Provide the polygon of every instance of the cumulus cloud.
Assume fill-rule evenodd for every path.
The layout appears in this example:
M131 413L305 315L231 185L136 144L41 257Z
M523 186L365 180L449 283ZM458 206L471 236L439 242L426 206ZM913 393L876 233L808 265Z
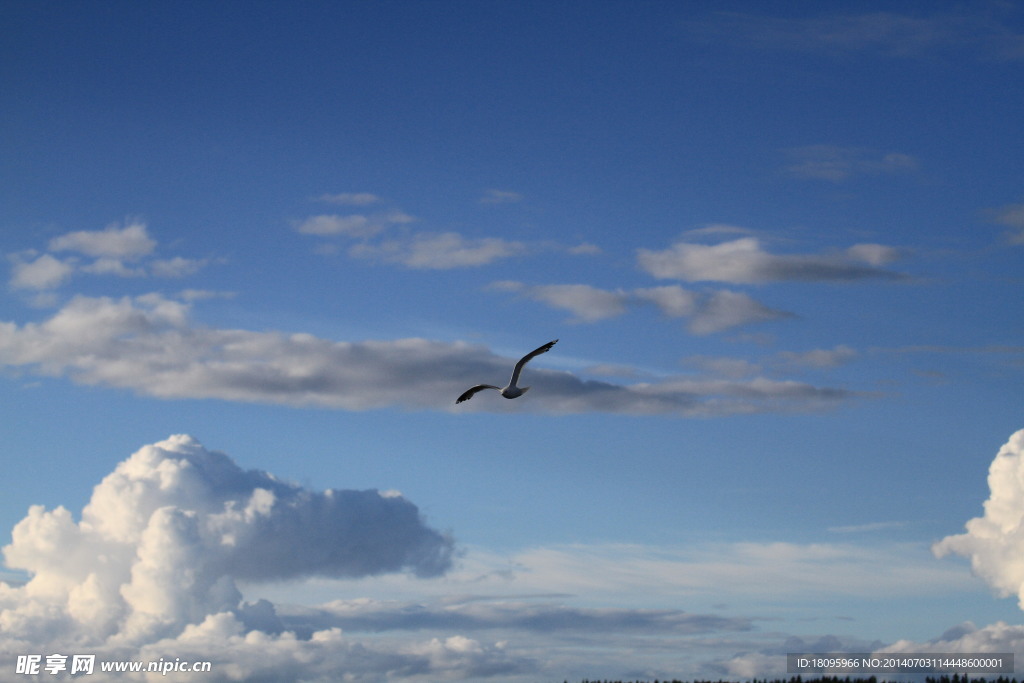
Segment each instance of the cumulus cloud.
M440 575L451 566L453 540L426 525L415 506L399 494L349 490L311 491L257 470L243 470L225 454L207 450L192 437L181 435L144 447L116 466L96 487L78 522L64 506L50 511L36 504L12 530L12 542L2 550L7 567L28 572L29 580L19 587L0 582L0 650L5 652L74 647L108 651L155 647L165 659L172 652L189 650L201 639L239 646L263 644L284 664L299 665L304 649L314 658L323 640L333 641L349 656L358 649L329 632L310 635L308 646L297 642L293 634L270 635L282 631L271 604L243 604L236 580L286 580L314 576L341 578L405 571L424 577ZM246 623L261 623L265 632L253 631ZM221 671L221 680L244 680ZM210 649L208 660L222 657Z
M844 251L822 254L773 254L764 250L756 237L745 237L713 245L679 242L664 250L639 249L637 253L638 263L643 270L658 278L688 281L713 281L737 284L753 284L783 281L851 281L872 278L892 279L902 277L897 273L879 268L879 265L893 260L899 253L893 248L877 245L856 245Z
M990 494L984 505L984 516L969 520L965 525L966 533L949 536L936 543L933 549L936 555L958 554L970 559L973 572L1003 596L1016 596L1020 605L1024 610L1024 538L1024 441L1024 429L1012 435L998 452L989 469L988 480Z
M698 678L727 662L763 665L750 676L758 676L785 659L785 652L825 648L832 651L872 651L882 643L830 637L813 640L787 637L775 626L763 631L756 615L768 605L785 604L790 613L816 614L838 595L864 602L946 595L969 586L970 579L958 568L937 564L925 545L917 543L825 543L741 542L658 545L615 543L542 545L504 553L471 545L443 582L418 582L411 587L397 575L359 581L359 587L367 597L335 599L329 582L309 582L309 592L324 597L314 606L282 606L277 614L285 625L312 631L339 628L345 633L368 632L385 639L411 629L424 632L448 631L473 635L480 643L496 638L509 641L505 652L517 662L532 656L537 662L538 672L515 681L578 679L584 671L599 671L606 677L633 681L644 670L643 679ZM720 605L711 613L681 609L695 603ZM743 612L719 607L723 603L745 606ZM246 587L246 595L260 596L258 588Z
M544 368L545 362L530 364L528 381L538 389L524 402L478 400L456 408L453 400L467 387L482 381L503 382L516 359L497 355L481 347L419 339L352 342L334 341L309 335L196 326L191 319L192 302L151 295L118 298L76 296L45 321L22 324L0 321L0 363L49 376L68 377L77 383L121 388L160 398L207 398L358 410L392 407L470 412L482 410L534 410L550 413L601 412L690 416L823 409L858 395L846 390L758 378L713 383L673 376L626 385L585 379L571 373Z
M54 253L73 252L73 256L58 258L51 253L31 252L11 255L13 265L10 286L15 289L35 290L41 292L57 289L77 273L106 276L131 277L154 276L172 278L193 274L209 263L209 259L192 259L179 256L162 259L153 258L158 242L150 236L145 223L134 221L123 227L113 224L101 231L76 231L53 238L48 244L48 251Z

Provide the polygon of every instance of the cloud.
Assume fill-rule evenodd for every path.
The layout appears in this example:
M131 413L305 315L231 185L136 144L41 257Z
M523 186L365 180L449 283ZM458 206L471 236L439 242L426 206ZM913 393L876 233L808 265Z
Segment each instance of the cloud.
M343 205L364 206L374 204L382 200L375 194L362 192L364 193L348 193L324 194L319 196L318 200L324 202Z
M1014 60L1024 58L1024 37L1001 19L998 13L938 13L925 16L916 16L886 12L854 14L827 14L805 17L780 17L732 12L719 12L709 19L683 22L683 26L693 37L707 41L750 49L768 49L828 55L838 57L855 54L871 54L891 58L918 58L950 50L965 50L984 60Z
M996 211L994 219L996 223L1010 227L1011 231L1007 233L1006 238L1007 242L1014 245L1024 245L1024 204L1010 204L1002 207Z
M146 224L134 222L120 229L114 224L101 231L81 231L69 233L52 239L49 244L49 251L75 251L89 256L133 260L149 254L156 248L156 242L148 234Z
M792 161L785 169L789 174L799 178L841 182L857 176L889 175L913 171L918 168L918 162L913 156L898 152L882 152L861 148L822 144L790 148L785 151Z
M480 204L496 204L515 203L520 202L523 198L521 194L517 192L504 190L488 189L480 200Z
M722 290L712 294L691 321L688 327L693 334L703 335L719 332L739 326L760 322L793 317L793 314L767 307L744 293Z
M876 522L853 525L847 525L828 527L826 530L832 533L860 533L880 531L905 527L908 523L900 521L885 521L881 522Z
M447 599L436 603L389 601L385 602L367 599L331 601L315 609L305 608L284 617L286 622L294 621L316 629L341 628L346 631L374 632L414 629L453 629L465 632L513 629L535 633L573 632L577 635L587 633L633 633L688 634L751 630L752 619L689 613L678 609L630 608L580 608L554 602L490 597L473 597L466 599Z
M315 631L337 628L348 634L366 632L378 639L397 638L402 632L464 633L482 642L500 638L510 661L534 660L538 670L514 681L579 679L582 671L594 671L612 679L635 680L643 670L643 679L700 678L705 668L752 650L775 654L761 663L775 666L787 651L830 646L831 650L870 651L882 643L829 637L812 641L786 637L775 623L767 632L758 626L766 619L752 616L783 605L795 621L818 617L838 599L861 603L946 596L969 585L971 579L959 568L937 564L925 545L917 543L843 543L725 542L654 545L624 543L554 544L503 551L469 545L455 567L440 581L409 583L397 574L359 580L355 588L368 597L336 599L339 590L353 587L336 581L308 581L298 590L302 600L285 600L286 588L248 586L243 590L250 600L261 595L292 604L278 608L278 616L287 629ZM713 606L711 611L683 609L694 604ZM722 605L743 605L742 612Z
M143 222L135 221L123 227L114 224L101 231L80 231L68 233L51 239L48 245L49 252L74 252L79 255L59 259L50 253L37 255L34 251L10 256L13 265L10 286L15 289L26 289L40 291L53 290L61 286L77 273L105 276L130 277L152 276L174 278L194 274L210 263L210 259L191 259L178 256L162 259L153 258L157 243L148 233L147 227Z
M303 234L323 236L340 235L361 238L370 237L384 230L385 226L380 222L371 221L367 216L361 215L342 216L334 214L330 215L325 214L310 217L294 225L296 231Z
M871 278L896 279L900 274L876 267L896 257L897 251L884 245L866 244L856 245L840 252L824 254L798 254L776 255L765 251L756 238L747 237L712 245L678 242L664 250L637 249L638 263L643 270L658 278L688 281L713 281L737 284L755 284L783 281L852 281Z
M85 638L144 642L171 634L210 615L237 610L241 596L234 580L285 580L310 576L355 577L405 570L424 576L436 576L449 568L453 549L451 539L425 526L416 507L400 495L348 490L310 491L257 470L242 470L227 455L206 450L192 437L180 435L138 450L97 485L77 524L68 510L62 507L49 511L35 504L13 530L11 544L2 549L7 567L27 571L32 578L22 587L5 589L2 622L22 622L22 631L31 634L48 629Z
M506 412L525 410L553 413L599 412L699 416L762 412L820 410L858 396L846 390L759 378L713 382L673 376L626 385L583 379L573 374L544 368L545 362L531 364L527 379L536 389L524 402L478 400L456 407L453 400L467 387L482 381L503 382L516 358L501 357L481 347L419 339L353 342L338 342L309 335L203 327L191 323L192 302L152 294L118 299L77 296L44 321L27 323L0 322L0 363L46 376L67 377L80 384L128 389L144 395L167 399L202 398L361 410L390 407L468 412L487 410Z
M68 280L74 271L74 264L56 258L49 254L43 254L30 261L24 261L16 258L13 262L13 269L10 286L16 289L23 289L44 290L58 287Z
M1020 562L1024 554L1024 460L1024 429L1012 435L998 452L989 469L988 480L990 494L984 505L984 516L969 520L965 525L966 533L948 536L934 545L933 550L937 556L956 554L969 558L973 572L1003 596L1016 596L1020 605L1024 610L1024 563Z
M507 653L502 644L482 642L448 630L444 636L359 643L335 626L290 628L269 601L244 602L235 581L284 581L313 576L337 579L403 572L432 577L449 570L453 552L451 539L426 526L414 505L396 493L344 490L311 491L257 470L243 470L226 455L208 450L191 437L181 435L144 447L119 464L96 487L78 522L63 506L50 511L35 505L12 532L12 542L2 550L8 566L28 571L30 579L20 587L0 582L0 648L5 660L19 654L86 651L97 654L96 680L155 680L144 675L104 677L98 665L109 660L213 662L211 681L330 680L378 681L395 679L430 680L499 675L534 670L531 659Z
M352 247L349 252L351 256L398 264L417 269L445 269L482 266L500 259L521 255L526 252L526 245L520 242L491 237L481 238L467 238L455 232L431 233L424 232L387 240L374 244L362 244Z
M839 345L831 349L817 349L801 352L792 352L784 351L777 354L777 359L784 365L788 366L818 368L828 368L837 367L853 360L860 354L854 349L846 345Z
M399 210L395 209L370 215L355 214L343 216L336 214L323 214L309 217L301 221L292 222L294 228L298 233L323 237L340 236L361 239L373 237L383 232L392 226L414 222L415 218Z
M541 302L554 308L570 311L574 315L570 322L586 322L590 323L619 316L626 312L626 305L630 296L622 290L610 291L583 284L561 284L526 286L522 283L513 281L492 282L491 289L520 292L529 299Z
M665 315L672 318L689 316L697 312L700 296L696 293L682 288L677 285L639 288L632 291L632 295L639 300L653 303Z
M498 281L490 285L491 289L521 293L525 297L557 309L566 310L573 314L568 323L592 323L622 315L632 306L652 303L668 318L691 317L687 327L692 334L702 335L720 332L739 326L781 318L792 317L789 313L768 308L745 294L725 291L701 294L684 289L677 285L646 288L607 290L583 284L526 285L516 281Z

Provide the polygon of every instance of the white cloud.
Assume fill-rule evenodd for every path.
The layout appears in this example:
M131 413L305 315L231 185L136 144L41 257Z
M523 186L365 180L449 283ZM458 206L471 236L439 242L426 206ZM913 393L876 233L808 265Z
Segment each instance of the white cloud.
M318 197L319 201L337 204L359 206L364 206L379 203L380 199L377 195L370 193L361 192L363 193L348 193L324 194Z
M542 302L554 308L570 311L574 315L570 322L594 322L622 315L626 310L628 295L621 290L611 291L582 284L560 284L527 286L517 282L505 282L493 283L492 288L510 291L519 291L532 300Z
M424 524L416 507L400 495L348 490L311 491L256 470L242 470L227 455L207 450L189 436L176 436L138 450L98 484L78 523L63 506L50 511L35 505L12 532L12 543L2 550L8 566L27 571L31 579L19 587L0 582L0 653L96 652L98 659L215 661L210 680L328 680L345 671L358 680L381 680L391 673L399 677L464 675L489 668L515 670L523 664L510 660L501 648L456 634L442 639L417 639L392 649L356 642L330 627L299 637L285 629L270 602L244 603L235 580L277 581L311 576L362 577L403 570L432 577L450 568L452 541ZM129 676L115 680L151 680Z
M287 627L300 624L309 629L339 628L345 633L369 632L384 640L406 631L464 633L482 642L501 637L508 657L516 661L535 659L538 670L515 681L579 679L583 671L600 672L603 678L630 680L674 677L698 678L744 652L764 650L774 656L759 660L764 667L784 665L786 650L829 645L832 650L869 651L882 643L826 637L814 642L785 636L774 618L768 632L759 627L762 620L753 616L782 605L791 619L819 618L837 599L863 603L945 596L970 585L970 578L959 567L945 567L935 561L924 544L740 542L663 546L618 543L542 545L504 553L471 545L443 580L412 584L395 575L363 579L343 587L369 597L336 599L342 586L334 580L310 580L292 588L248 585L243 590L250 600L258 596L282 602L315 606L279 607L278 616ZM722 607L722 603L743 606L742 612ZM702 611L685 610L686 605L703 605ZM754 659L741 655L749 666Z
M174 257L169 259L154 260L150 265L150 269L153 275L159 277L176 278L194 274L204 267L209 262L205 259L192 259L181 257Z
M1011 231L1007 233L1006 238L1007 242L1014 245L1024 245L1024 204L1012 204L1000 208L996 211L995 222L1010 227Z
M781 352L776 356L782 364L792 366L818 368L830 368L839 366L851 361L859 355L855 349L846 345L839 345L831 349L817 349L801 352Z
M210 398L356 410L391 407L469 412L484 410L512 411L531 410L553 413L601 412L698 416L761 412L819 410L856 397L855 393L797 382L778 382L756 377L739 381L699 382L677 376L626 385L582 379L573 374L544 368L545 363L530 364L528 381L536 388L527 399L515 402L479 400L456 407L453 400L467 387L482 381L504 382L513 359L501 357L479 347L417 339L352 343L338 342L309 335L193 326L188 303L153 294L133 298L75 297L46 321L22 324L0 321L0 363L51 376L67 376L77 383L121 388L160 398Z
M94 652L99 661L212 661L211 681L277 680L430 681L455 679L516 681L559 680L595 667L614 678L642 669L647 677L666 677L677 671L681 652L694 662L688 676L723 662L752 667L753 655L735 655L756 643L780 640L777 630L758 634L756 617L682 610L687 601L735 601L755 607L782 601L791 610L819 611L821 599L840 595L875 601L893 596L944 595L963 584L964 572L935 563L925 548L912 544L713 543L672 547L633 544L551 545L504 552L469 546L441 579L410 581L407 571L436 576L452 558L451 541L423 523L414 505L392 491L311 491L256 470L243 470L226 455L207 450L191 437L178 436L141 448L96 486L78 521L67 509L35 506L15 528L4 553L9 566L30 572L30 581L19 586L0 582L0 653ZM127 676L112 680L157 680Z
M785 170L792 175L801 178L841 182L856 176L871 175L887 175L912 171L918 167L918 161L910 155L897 152L881 152L860 148L824 144L792 148L785 151L793 162Z
M361 238L372 237L385 229L385 224L380 221L373 221L365 215L354 215L342 216L334 214L329 215L325 214L310 217L294 225L297 232L304 234L322 236L344 235L350 237Z
M522 255L526 250L526 245L520 242L491 237L483 238L466 238L455 232L438 233L418 233L373 244L362 244L354 246L349 252L352 256L400 264L410 268L425 269L445 269L482 266L499 259Z
M780 318L789 317L793 314L768 308L745 294L723 291L701 294L687 290L675 285L627 290L607 290L583 284L526 285L517 281L499 281L491 284L489 288L504 291L518 292L529 299L543 303L551 307L572 312L569 323L591 323L623 315L630 306L652 303L666 316L671 318L690 317L688 328L692 334L702 335L720 332L739 326Z
M10 283L11 288L40 290L51 289L58 287L70 278L74 270L74 264L58 259L49 254L43 254L30 261L14 260L12 276Z
M15 254L10 257L13 265L10 286L15 289L52 290L58 288L77 273L105 276L130 277L144 277L151 275L162 277L181 277L194 274L209 263L209 259L191 259L178 256L164 259L154 259L153 254L158 242L149 236L146 225L140 222L134 222L122 228L112 225L101 231L81 231L64 234L50 240L48 247L51 252L71 251L83 255L60 259L47 252L29 261L25 259L36 254ZM83 262L82 256L91 257Z
M683 24L694 38L735 45L743 48L775 49L838 56L856 53L871 53L893 58L915 58L950 49L964 50L983 60L1017 60L1024 57L1024 36L1002 18L1007 15L999 12L931 13L927 15L912 15L881 11L860 14L832 13L806 17L782 17L734 12L719 12L712 19L687 21Z
M1024 429L1012 435L998 452L989 469L988 480L990 495L984 504L984 515L966 522L966 533L949 536L936 543L933 549L937 556L955 554L970 558L973 572L1004 596L1016 596L1022 609L1024 609Z
M864 243L850 246L845 253L852 260L864 262L874 266L879 266L884 265L899 259L902 255L901 250L897 248L873 243Z
M690 322L688 328L694 334L702 335L719 332L739 326L766 321L791 317L791 313L769 308L744 293L721 290L711 295Z
M567 249L567 253L574 255L597 255L603 252L601 248L593 244L585 242Z
M712 245L679 242L664 250L637 249L639 267L656 277L693 281L714 281L738 284L752 284L779 281L848 281L869 278L896 278L901 276L896 273L875 267L879 262L885 262L895 257L897 252L891 248L880 245L856 245L845 252L830 254L799 254L777 255L763 250L758 239L747 237Z
M634 289L632 295L641 300L654 303L664 315L675 318L693 315L697 310L700 296L691 291L683 289L677 285L664 286Z
M50 251L74 251L90 256L133 260L149 254L156 248L156 242L148 234L146 224L134 222L119 229L116 224L109 226L104 231L81 231L69 233L52 239L49 244Z
M481 204L493 204L516 203L521 201L523 197L520 193L512 191L492 189L488 189L480 200Z

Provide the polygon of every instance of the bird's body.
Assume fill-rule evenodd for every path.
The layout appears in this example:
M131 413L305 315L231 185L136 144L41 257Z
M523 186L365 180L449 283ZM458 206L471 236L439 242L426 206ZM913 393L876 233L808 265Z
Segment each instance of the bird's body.
M504 388L493 385L483 384L473 386L458 397L457 404L468 400L479 391L486 389L493 389L499 391L504 398L511 399L517 398L528 391L530 387L519 387L518 383L522 369L529 360L550 350L558 340L557 339L543 345L527 354L516 363L509 384Z

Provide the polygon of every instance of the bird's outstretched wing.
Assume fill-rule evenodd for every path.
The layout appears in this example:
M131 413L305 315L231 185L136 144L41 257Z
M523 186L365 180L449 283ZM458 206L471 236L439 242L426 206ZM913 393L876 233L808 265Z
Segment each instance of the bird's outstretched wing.
M530 352L520 359L515 366L510 382L510 386L516 386L518 382L522 368L533 358L548 351L557 343L558 339L555 339Z
M478 392L485 389L490 389L501 390L501 388L493 385L482 384L474 386L467 390L456 399L456 404L463 402L470 399Z

